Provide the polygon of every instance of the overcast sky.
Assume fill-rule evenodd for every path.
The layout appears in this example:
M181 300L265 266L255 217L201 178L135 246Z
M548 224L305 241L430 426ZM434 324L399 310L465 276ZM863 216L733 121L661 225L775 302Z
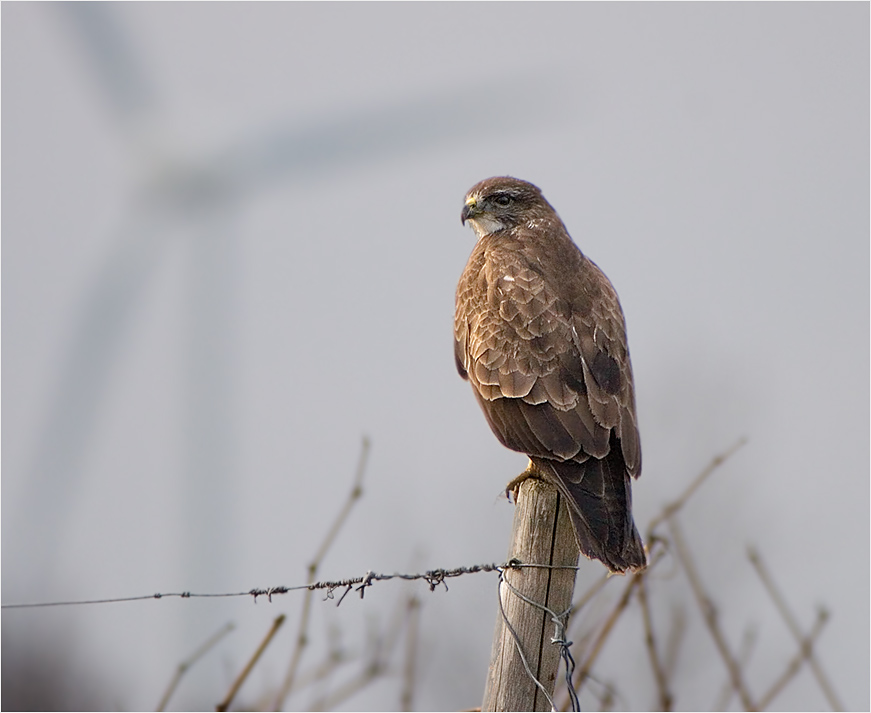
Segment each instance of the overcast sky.
M848 709L869 708L869 9L866 3L125 4L92 6L2 4L2 409L2 603L139 595L163 591L221 592L304 582L308 563L350 486L364 433L373 440L363 495L321 571L326 578L497 562L505 557L512 512L499 490L525 467L525 458L500 447L452 364L453 291L475 239L458 219L465 190L484 177L507 173L536 183L560 214L579 247L607 273L622 298L635 374L645 471L633 490L640 529L716 455L744 436L749 441L700 492L682 521L735 649L746 625L759 627L750 684L761 693L796 650L745 558L747 544L758 547L805 629L822 603L833 615L816 651ZM153 709L178 663L229 620L237 630L191 672L173 702L178 707L214 706L279 612L298 617L300 595L274 601L169 601L3 613L4 668L17 651L44 658L48 650L108 708ZM450 710L480 705L496 610L496 577L478 573L431 594L420 584L422 633L417 707ZM368 621L386 621L409 588L383 582L362 600L316 604L309 665L323 658L330 630L339 629L348 648L363 648ZM618 630L598 672L624 692L620 707L647 710L655 699L636 617ZM694 634L678 665L678 708L709 707L726 675L695 613ZM288 624L240 695L251 706L284 676L294 632ZM779 709L817 709L826 703L805 672L774 704ZM346 709L399 706L395 675L345 704ZM674 607L693 607L687 591L664 581L656 608L663 631ZM600 563L583 563L578 590L601 574ZM303 692L288 704L302 710L317 696Z

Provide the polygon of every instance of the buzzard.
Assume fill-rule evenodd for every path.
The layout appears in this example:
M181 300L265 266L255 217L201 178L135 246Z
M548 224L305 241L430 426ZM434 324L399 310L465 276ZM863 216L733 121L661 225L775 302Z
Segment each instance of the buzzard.
M622 311L615 290L603 272L576 247L559 216L535 185L512 177L492 177L477 184L468 191L460 219L473 227L478 239L456 289L455 354L459 374L469 381L491 428L504 447L527 454L531 460L527 470L507 487L514 488L526 477L538 477L554 485L567 501L580 551L618 573L646 566L644 547L631 515L631 478L640 476L641 456L631 367Z

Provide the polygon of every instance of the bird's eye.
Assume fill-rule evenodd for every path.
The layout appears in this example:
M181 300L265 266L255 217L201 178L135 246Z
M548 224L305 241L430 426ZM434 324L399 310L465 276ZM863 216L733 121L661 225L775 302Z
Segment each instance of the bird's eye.
M506 194L501 194L496 196L494 200L498 205L503 206L508 206L513 200L511 196Z

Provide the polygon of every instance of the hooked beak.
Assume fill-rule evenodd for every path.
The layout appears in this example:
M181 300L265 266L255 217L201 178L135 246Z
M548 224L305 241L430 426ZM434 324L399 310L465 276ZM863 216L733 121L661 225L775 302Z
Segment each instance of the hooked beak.
M470 199L464 206L461 213L461 222L464 226L466 221L474 217L478 214L477 205L476 201L474 199Z

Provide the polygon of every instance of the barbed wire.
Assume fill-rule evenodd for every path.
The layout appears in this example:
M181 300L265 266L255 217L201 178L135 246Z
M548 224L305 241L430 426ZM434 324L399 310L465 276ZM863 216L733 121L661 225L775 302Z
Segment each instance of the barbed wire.
M356 589L362 599L366 590L376 582L397 579L409 581L424 580L432 592L440 585L448 589L446 580L469 574L484 572L500 572L506 569L537 568L564 569L578 569L578 566L557 566L519 562L516 558L501 564L490 563L446 569L440 568L413 574L401 573L385 574L369 571L363 576L338 580L325 580L303 585L262 588L254 588L244 591L218 593L170 592L126 597L10 604L2 604L2 609L25 609L117 603L172 598L190 599L199 598L219 598L252 597L255 601L261 597L265 597L271 602L273 596L287 594L295 591L316 590L327 590L326 599L335 599L337 590L345 589L337 601L337 607L351 591Z
M505 569L517 569L525 567L537 567L555 569L578 569L578 566L561 566L527 563L514 559L502 564L483 564L447 569L436 569L416 574L380 574L369 570L364 576L335 581L318 581L302 585L252 589L240 592L212 593L173 592L125 597L67 601L53 601L36 603L0 604L0 609L9 610L116 603L169 598L228 598L250 596L256 601L258 597L265 596L271 601L272 596L307 590L327 590L327 599L333 599L337 589L345 589L336 605L341 603L350 591L356 588L362 598L366 589L375 582L394 579L413 580L426 580L432 592L439 584L447 588L446 579L481 572L500 572ZM692 494L711 474L721 464L746 443L746 438L741 438L728 450L714 458L711 462L691 483L684 493L651 522L648 531L648 540L653 541L655 528L680 510ZM364 437L358 469L349 499L327 536L310 568L316 568L347 516L351 506L362 495L361 482L370 445L368 438Z

